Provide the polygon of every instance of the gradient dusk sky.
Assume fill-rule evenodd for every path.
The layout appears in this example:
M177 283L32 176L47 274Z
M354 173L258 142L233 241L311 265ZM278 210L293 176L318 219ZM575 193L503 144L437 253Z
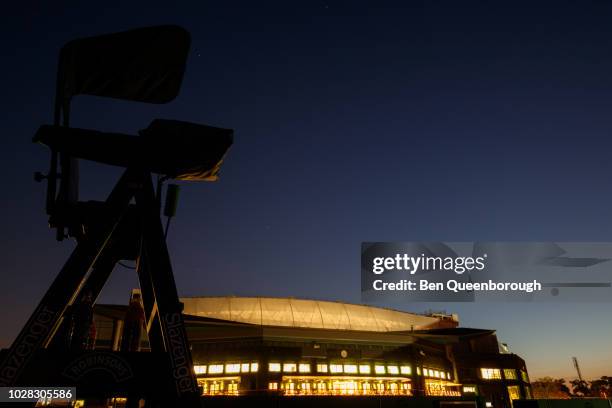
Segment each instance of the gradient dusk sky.
M192 50L180 96L169 105L148 105L78 96L72 111L72 125L110 131L136 132L156 117L179 119L235 129L235 140L217 184L182 184L178 215L170 231L169 241L179 295L262 295L360 301L360 245L362 241L612 241L612 1L410 1L391 3L372 1L237 2L229 1L163 2L25 1L2 7L2 128L0 164L3 173L0 308L0 348L9 346L75 244L55 241L44 214L45 185L34 183L31 173L48 169L48 150L29 141L40 124L51 122L57 55L61 46L70 39L156 24L179 24L192 32ZM531 376L575 377L570 357L577 356L587 379L612 374L612 303L454 304L405 304L400 308L420 312L432 308L460 314L462 326L497 329L499 338L526 360ZM103 199L120 172L115 168L83 163L83 199ZM136 279L132 271L117 268L100 301L125 303Z

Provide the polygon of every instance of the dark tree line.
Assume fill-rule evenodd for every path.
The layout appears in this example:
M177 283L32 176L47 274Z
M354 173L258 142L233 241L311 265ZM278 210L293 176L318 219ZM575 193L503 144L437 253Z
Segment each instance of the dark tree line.
M535 380L531 384L534 398L539 399L556 399L579 398L612 398L612 377L608 376L603 376L599 379L590 381L572 380L567 385L565 379L554 379L550 377L546 377Z

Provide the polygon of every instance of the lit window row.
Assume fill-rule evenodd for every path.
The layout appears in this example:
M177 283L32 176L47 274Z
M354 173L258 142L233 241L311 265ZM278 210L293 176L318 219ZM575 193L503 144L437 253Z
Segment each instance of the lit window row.
M248 363L233 363L221 364L199 365L194 365L194 371L196 375L201 374L207 374L211 375L220 374L253 373L258 372L258 362L250 362Z
M202 395L232 395L234 396L239 395L239 376L234 378L222 379L221 380L215 379L198 379L198 383L202 389Z
M520 376L523 381L528 382L528 378L527 373L523 370L517 370L510 368L499 369L497 368L481 368L480 370L482 379L488 379L493 380L502 379L502 370L503 372L503 378L510 380L518 380L519 376L518 371L520 371Z
M481 373L481 377L484 379L500 379L502 378L501 374L501 370L498 368L482 368L480 369Z
M439 370L427 368L423 368L422 372L424 376L433 378L437 378L450 380L451 376L450 372L446 372ZM419 371L421 370L417 370L417 372Z
M304 373L311 373L311 367L309 363L298 363L300 364L292 363L269 363L268 368L269 372L278 372L293 373L297 372Z
M350 377L344 378L335 376L333 380L323 381L306 381L300 380L294 381L290 380L281 382L268 382L268 389L272 391L279 391L286 395L412 395L412 388L410 383L406 381L402 382L381 380L369 381L356 381Z
M316 373L349 374L372 374L372 366L368 364L341 364L337 363L327 364L320 363L316 365ZM269 372L300 373L311 373L311 367L309 363L285 363L271 362L268 368ZM412 370L410 365L384 365L374 364L374 373L378 375L412 375Z

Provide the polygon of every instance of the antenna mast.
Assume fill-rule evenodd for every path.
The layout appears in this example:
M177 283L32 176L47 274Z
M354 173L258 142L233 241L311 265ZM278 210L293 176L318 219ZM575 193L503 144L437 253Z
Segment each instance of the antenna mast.
M579 365L578 361L576 357L572 357L573 364L576 370L578 377L581 382L583 381L583 379Z

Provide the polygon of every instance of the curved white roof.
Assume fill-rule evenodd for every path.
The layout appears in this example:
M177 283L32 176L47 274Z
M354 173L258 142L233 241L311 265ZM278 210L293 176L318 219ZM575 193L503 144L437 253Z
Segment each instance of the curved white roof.
M261 325L313 328L368 331L386 332L407 330L423 328L438 322L438 318L382 308L338 302L289 298L245 297L196 297L180 298L184 305L184 314Z

